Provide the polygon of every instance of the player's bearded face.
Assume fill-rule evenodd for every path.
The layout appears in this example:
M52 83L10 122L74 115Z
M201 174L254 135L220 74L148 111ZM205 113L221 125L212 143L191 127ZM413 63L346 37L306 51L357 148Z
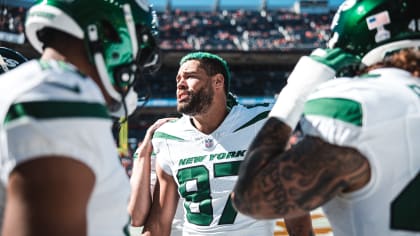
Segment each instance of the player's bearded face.
M186 99L182 101L178 101L177 107L177 111L181 113L193 116L197 114L203 113L208 110L212 102L214 95L214 93L211 86L211 82L212 81L208 80L206 85L195 91L191 89L188 90L188 99Z

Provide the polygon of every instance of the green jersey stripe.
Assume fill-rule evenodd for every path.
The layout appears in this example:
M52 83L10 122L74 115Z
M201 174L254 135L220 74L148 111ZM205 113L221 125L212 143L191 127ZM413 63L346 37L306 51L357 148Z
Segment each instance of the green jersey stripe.
M362 110L361 104L353 100L346 99L340 98L321 98L319 99L314 99L307 102L304 107L304 115L316 115L323 116L343 121L352 124L356 126L362 126L363 111Z
M171 135L170 135L166 133L157 131L157 132L154 133L153 138L158 138L167 139L179 141L184 141L184 139Z
M268 116L269 112L270 111L267 111L263 112L259 114L240 127L233 131L236 132L249 126L250 126L259 121L266 118Z
M93 103L61 101L39 101L37 102L26 102L14 104L10 107L5 120L5 124L14 120L24 117L33 117L39 119L64 118L89 117L92 118L100 118L109 119L110 117L106 108L103 104L97 103Z
M214 176L216 177L220 177L233 176L238 175L239 169L239 167L242 161L233 161L235 162L218 163L214 165Z

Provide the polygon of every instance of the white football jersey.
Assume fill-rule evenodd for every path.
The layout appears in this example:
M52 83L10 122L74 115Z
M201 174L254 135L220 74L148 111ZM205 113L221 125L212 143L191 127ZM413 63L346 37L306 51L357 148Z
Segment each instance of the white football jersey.
M409 200L417 203L420 198L420 192L417 187L410 185L410 181L420 181L419 169L420 168L420 79L412 77L407 71L391 68L385 68L372 71L368 74L357 78L343 78L332 80L318 87L305 104L304 117L301 123L304 133L320 137L330 143L338 145L356 148L368 159L371 169L371 178L368 184L361 189L351 193L339 195L327 203L323 208L332 226L335 236L361 236L384 235L390 236L403 235L420 235L410 231L396 230L390 226L405 227L414 226L418 228L420 216L420 211Z
M0 117L2 122L0 126L1 142L0 170L2 183L7 186L8 176L14 168L24 162L48 155L64 156L69 157L81 162L90 168L95 174L95 184L88 208L88 236L108 236L125 235L124 228L129 221L129 216L126 210L129 194L129 181L119 160L116 145L111 131L112 121L109 115L102 95L96 84L89 78L82 75L71 65L56 61L45 61L33 60L0 77Z
M197 130L192 124L189 116L184 116L173 122L166 123L156 131L152 140L157 163L166 173L172 176L178 185L178 189L184 209L184 222L183 235L238 235L242 236L251 235L273 235L273 221L259 221L241 214L233 208L230 198L230 194L236 182L239 165L244 158L249 145L265 121L269 111L270 107L266 106L258 106L251 108L238 105L233 108L220 126L212 133L207 135Z

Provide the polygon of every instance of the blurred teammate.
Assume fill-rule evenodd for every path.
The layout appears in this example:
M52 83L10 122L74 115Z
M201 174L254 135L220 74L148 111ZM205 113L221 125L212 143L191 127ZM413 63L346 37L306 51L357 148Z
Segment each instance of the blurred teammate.
M12 49L5 47L0 47L0 74L2 74L11 70L15 68L23 63L27 61L27 58L20 53ZM0 182L0 231L2 227L4 209L5 199L5 189L3 183Z
M266 119L270 107L264 106L257 106L250 109L238 104L229 93L230 73L226 61L218 56L207 52L194 52L182 57L176 79L177 87L177 110L184 115L175 121L159 120L148 131L146 137L138 151L133 177L139 176L131 179L133 190L130 210L133 222L137 226L144 225L144 235L157 235L162 236L171 234L171 225L180 197L184 208L184 218L183 235L273 235L273 221L257 220L237 213L233 208L229 197L237 178L237 172L248 148L249 143ZM149 207L143 204L150 195L139 183L144 180L146 184L150 173L150 157L153 151L156 156L156 174L158 180L154 190L151 211L148 216ZM297 225L309 223L309 214L305 221L292 221ZM308 224L306 230L311 231L311 225Z
M239 174L232 198L237 209L245 214L259 218L293 217L322 206L333 228L334 236L353 235L361 236L384 235L420 235L413 231L420 231L420 154L420 54L418 48L420 44L420 2L416 0L348 0L341 5L332 24L333 35L329 42L331 50L317 50L310 56L301 58L288 80L288 84L281 92L268 120L252 143ZM288 151L284 148L292 130L303 113L301 124L305 137ZM359 76L336 79L317 86L342 72L349 73L360 66L368 72Z
M0 79L0 110L1 158L0 166L1 180L8 190L2 235L34 235L109 236L124 235L123 229L129 218L126 209L129 193L129 182L119 161L116 147L111 131L112 120L109 112L117 117L129 115L136 107L137 95L133 88L143 68L157 52L155 37L155 19L146 1L120 0L108 1L104 0L74 1L44 0L38 2L29 9L25 27L26 35L32 46L42 54L41 58L27 62L18 68L3 75Z

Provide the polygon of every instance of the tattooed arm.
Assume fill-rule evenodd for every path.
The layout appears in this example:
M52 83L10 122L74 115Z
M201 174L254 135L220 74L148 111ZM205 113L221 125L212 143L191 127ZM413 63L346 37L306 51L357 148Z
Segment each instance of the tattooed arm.
M315 233L312 226L312 219L310 213L305 214L305 215L293 218L285 218L284 221L286 226L287 232L289 236L315 236Z
M320 206L341 192L349 192L360 188L366 184L370 177L370 171L368 161L354 148L341 147L327 143L316 137L307 136L301 141L286 152L286 147L291 131L289 126L275 118L270 118L255 138L239 171L239 177L232 195L232 199L236 209L244 214L257 218L292 218L303 215Z

